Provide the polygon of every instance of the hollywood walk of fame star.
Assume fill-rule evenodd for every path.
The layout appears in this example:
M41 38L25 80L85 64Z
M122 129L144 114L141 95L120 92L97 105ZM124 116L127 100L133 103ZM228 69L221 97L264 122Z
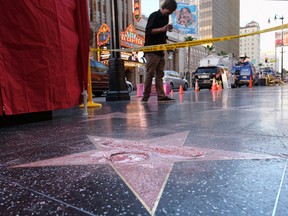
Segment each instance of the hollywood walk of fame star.
M198 160L220 160L243 159L259 159L274 158L273 156L267 155L261 155L249 153L243 153L204 148L197 148L184 146L187 137L189 132L187 131L160 137L158 137L140 141L109 138L94 136L88 136L97 149L81 153L29 163L16 166L17 167L61 166L70 165L87 165L94 164L109 163L119 175L151 215L154 215L163 191L172 169L174 163L179 161Z

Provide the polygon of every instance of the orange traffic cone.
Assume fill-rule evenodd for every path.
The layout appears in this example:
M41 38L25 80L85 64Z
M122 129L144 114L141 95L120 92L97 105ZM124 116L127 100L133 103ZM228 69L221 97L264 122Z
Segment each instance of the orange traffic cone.
M179 94L184 94L183 88L181 84L180 86L179 90Z
M214 77L213 80L211 91L217 91L217 87L216 80Z
M199 92L200 91L198 83L198 79L196 79L195 83L195 87L194 92Z
M220 80L217 85L217 90L220 91L222 90L222 82Z
M182 103L183 101L183 99L184 95L182 94L177 95L179 96L179 102Z
M253 86L252 76L250 74L249 86L247 87L252 88Z
M216 101L218 92L216 91L211 91L212 93L212 101L215 102Z

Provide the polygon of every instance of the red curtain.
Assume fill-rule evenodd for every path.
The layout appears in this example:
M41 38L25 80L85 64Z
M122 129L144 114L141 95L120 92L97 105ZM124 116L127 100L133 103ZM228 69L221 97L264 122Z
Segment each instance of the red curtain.
M72 107L81 103L82 99L83 82L86 90L87 80L89 45L89 29L88 8L86 0L9 0L2 0L0 8L0 116L4 114L9 115L47 111Z

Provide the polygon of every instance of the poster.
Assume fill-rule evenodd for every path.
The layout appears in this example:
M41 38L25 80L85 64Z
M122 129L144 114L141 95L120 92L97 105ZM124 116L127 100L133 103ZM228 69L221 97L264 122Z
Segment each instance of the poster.
M197 6L195 5L191 5L183 3L177 3L177 7L176 11L172 14L171 15L173 27L175 30L179 30L181 33L186 34L197 34L197 25L198 21L197 10Z

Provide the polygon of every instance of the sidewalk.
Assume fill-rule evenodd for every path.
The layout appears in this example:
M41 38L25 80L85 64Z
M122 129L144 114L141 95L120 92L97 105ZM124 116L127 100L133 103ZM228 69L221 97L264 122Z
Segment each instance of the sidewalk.
M232 89L219 92L202 91L194 93L193 89L183 94L173 93L177 102L158 104L156 97L151 97L147 104L141 104L141 99L132 94L130 101L105 102L105 98L94 98L95 102L102 104L102 108L88 109L88 116L83 116L83 110L76 108L53 112L53 120L15 126L0 128L0 211L0 215L125 215L191 215L216 216L224 215L281 216L288 215L288 126L288 86L276 86Z

